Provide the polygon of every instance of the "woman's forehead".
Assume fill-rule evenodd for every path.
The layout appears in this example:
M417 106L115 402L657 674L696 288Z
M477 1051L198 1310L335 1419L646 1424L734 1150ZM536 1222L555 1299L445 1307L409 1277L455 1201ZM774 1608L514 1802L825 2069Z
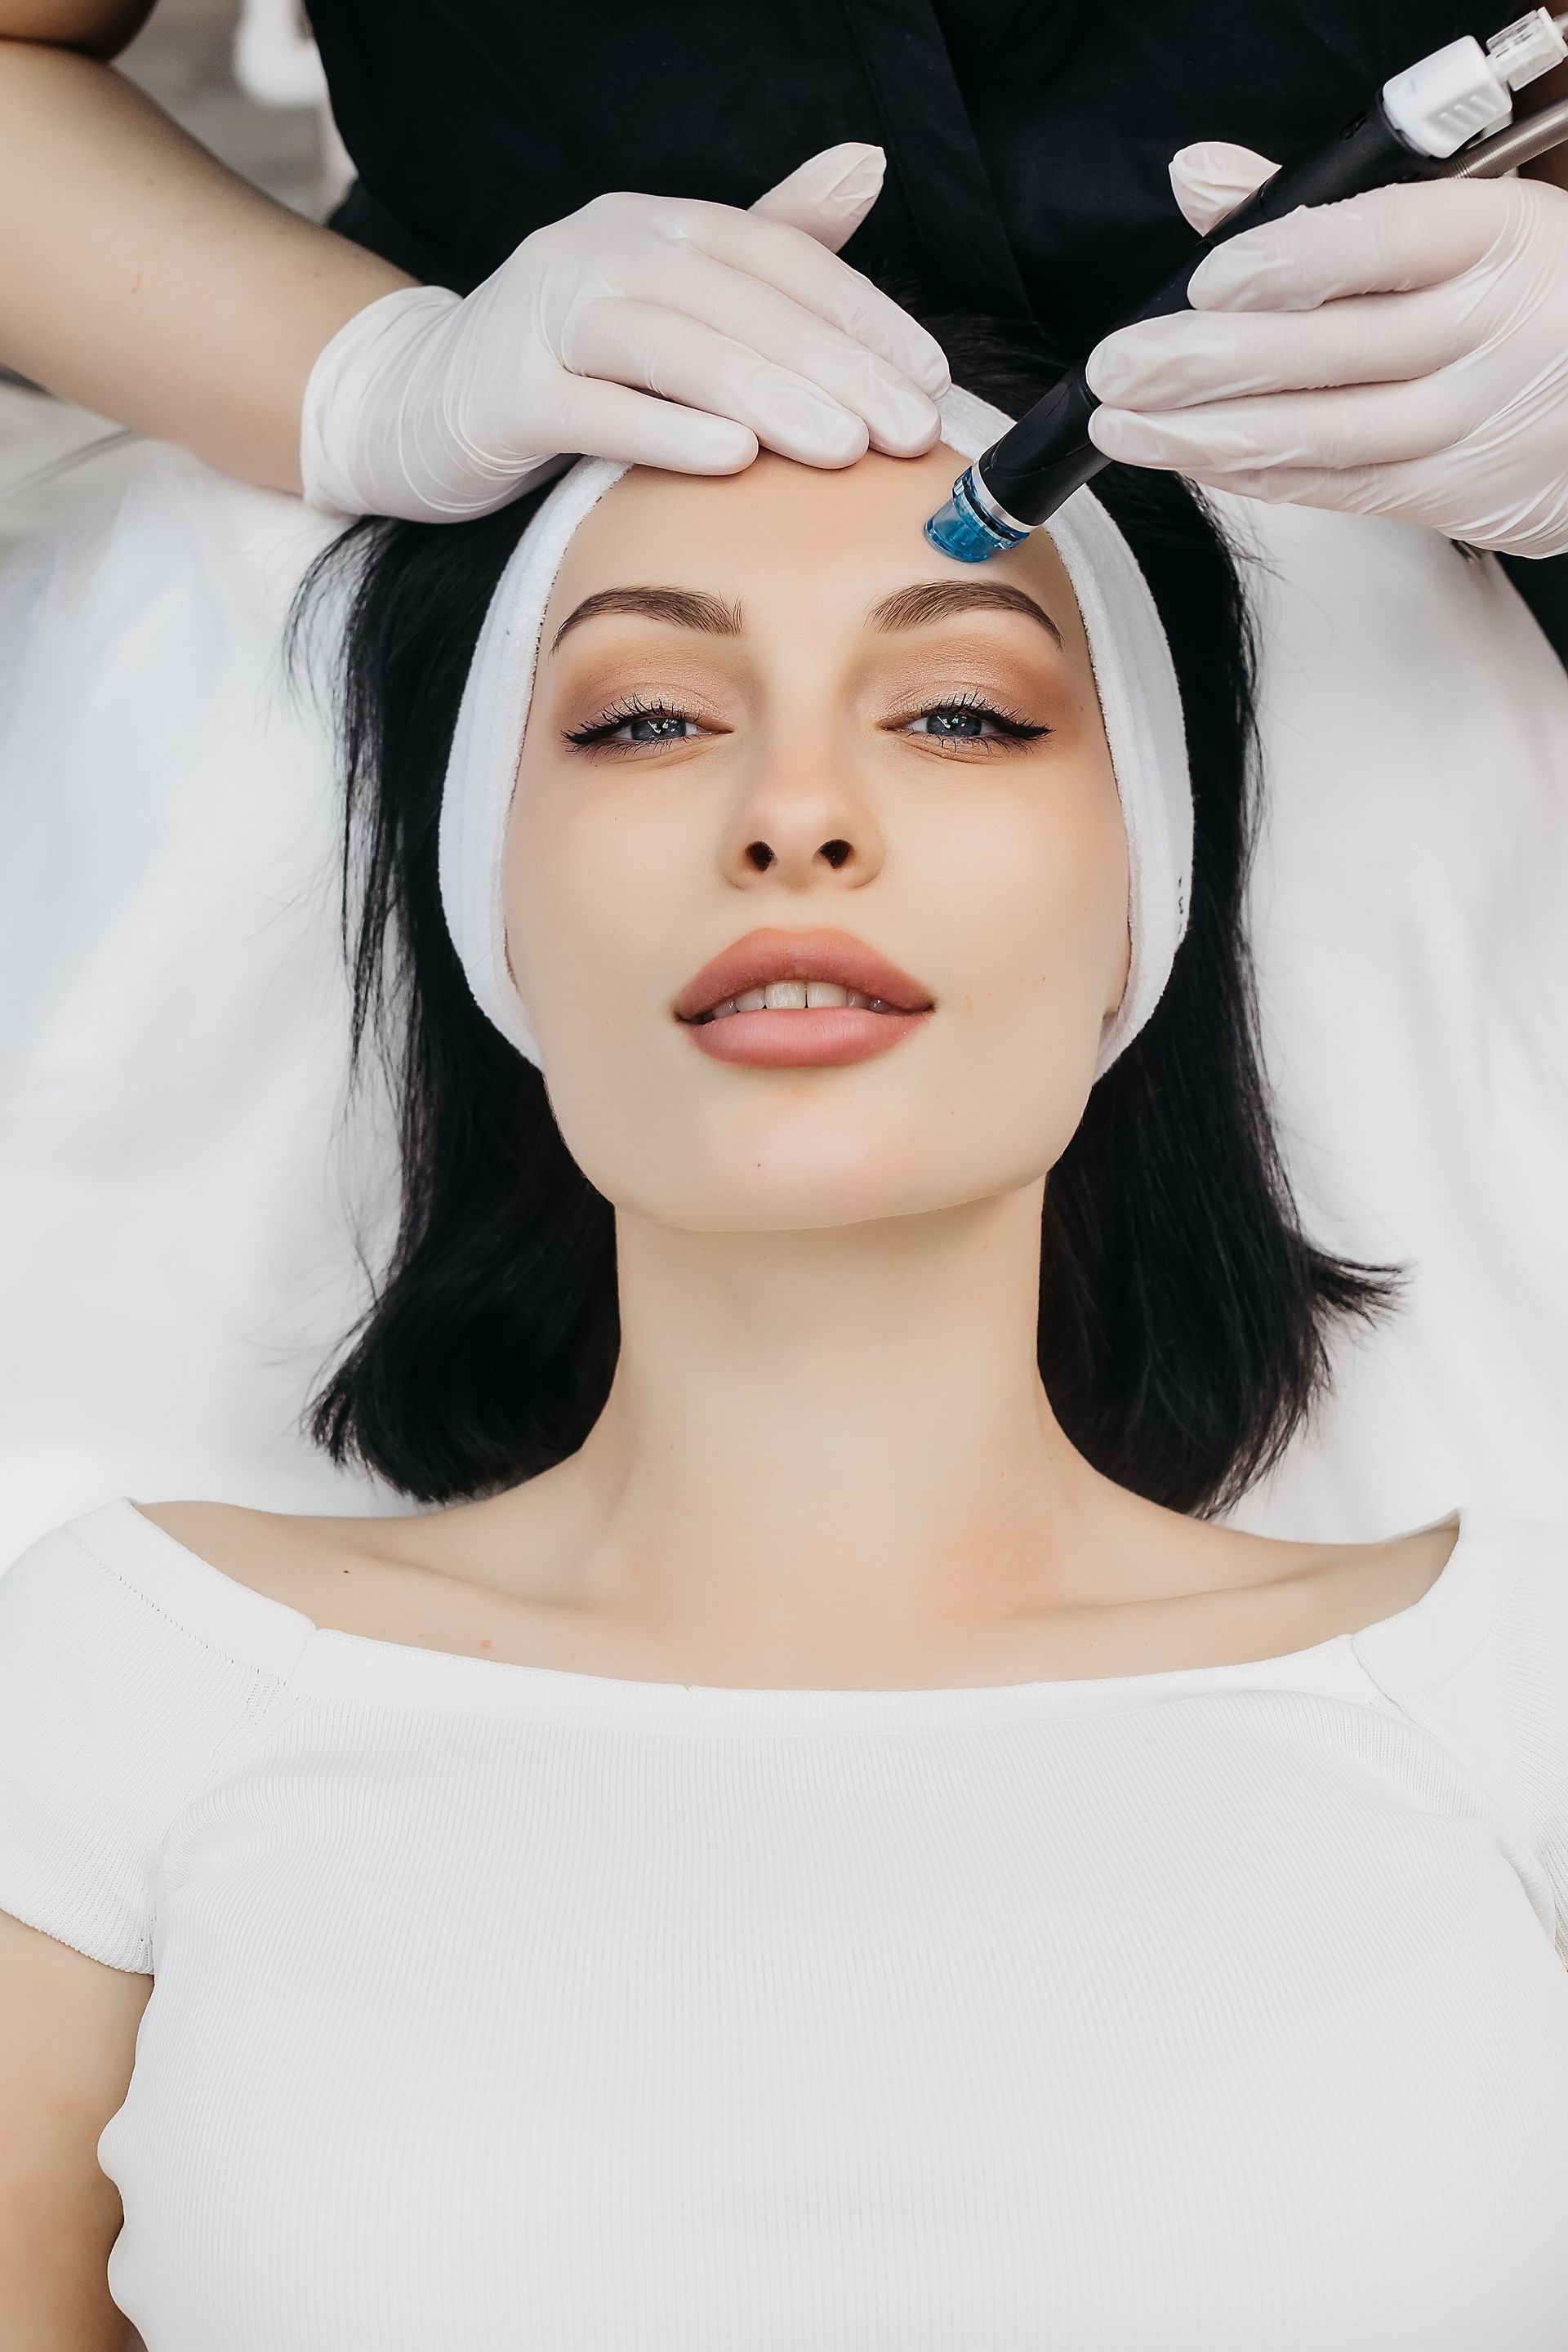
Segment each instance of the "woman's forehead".
M900 587L976 577L1017 583L1046 609L1069 644L1082 637L1075 600L1060 558L1044 531L982 568L958 564L929 546L923 521L944 499L964 460L941 445L919 458L891 458L873 453L837 472L805 466L765 453L740 475L704 478L634 467L613 486L583 522L565 551L544 618L543 647L583 599L617 589L651 583L685 589L778 613L809 604L847 621Z

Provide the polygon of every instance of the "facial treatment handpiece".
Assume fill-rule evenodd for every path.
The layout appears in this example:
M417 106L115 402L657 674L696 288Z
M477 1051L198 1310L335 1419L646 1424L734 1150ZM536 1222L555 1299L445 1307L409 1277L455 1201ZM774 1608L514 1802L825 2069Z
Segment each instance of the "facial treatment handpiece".
M1191 249L1179 272L1119 326L1184 310L1193 273L1206 254L1247 228L1282 217L1300 206L1326 204L1402 180L1498 174L1568 139L1568 100L1510 129L1511 94L1568 58L1568 11L1555 18L1542 8L1505 27L1482 47L1470 36L1452 42L1387 81L1375 102L1344 127L1336 139L1284 166ZM950 501L924 525L926 537L944 555L978 562L1020 542L1109 461L1088 438L1088 421L1098 404L1080 364L959 477Z

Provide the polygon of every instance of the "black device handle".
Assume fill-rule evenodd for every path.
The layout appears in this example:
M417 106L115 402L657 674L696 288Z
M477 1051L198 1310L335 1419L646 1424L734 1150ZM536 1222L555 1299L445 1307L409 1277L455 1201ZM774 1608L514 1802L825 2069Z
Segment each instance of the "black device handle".
M1404 142L1377 102L1349 121L1338 137L1284 166L1205 236L1194 242L1179 271L1137 309L1117 322L1119 329L1187 308L1187 290L1195 269L1208 254L1247 229L1282 217L1304 205L1326 204L1395 182L1450 175L1453 161L1425 156ZM1032 408L977 461L982 480L1003 509L1018 522L1034 526L1047 518L1071 492L1110 462L1088 439L1088 420L1099 404L1079 366Z

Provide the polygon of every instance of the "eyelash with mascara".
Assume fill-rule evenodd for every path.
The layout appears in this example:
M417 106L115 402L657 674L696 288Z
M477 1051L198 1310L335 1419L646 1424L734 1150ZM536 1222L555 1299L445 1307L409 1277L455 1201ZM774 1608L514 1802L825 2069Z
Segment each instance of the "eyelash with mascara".
M1054 731L990 702L972 691L911 710L889 724L891 730L909 726L917 719L965 714L991 721L1005 742L988 737L961 736L930 739L940 743L994 752L1012 743L1033 741ZM611 740L620 728L638 719L670 719L696 724L695 714L658 700L648 704L634 694L604 711L597 719L580 729L564 730L564 741L580 750L602 749L634 756L640 747L631 744L615 744Z
M915 719L963 714L990 720L1005 741L982 737L954 737L928 739L988 751L996 751L1015 743L1030 742L1054 732L1048 726L1026 719L1021 714L1007 709L972 690L911 709L890 724L895 728L908 727Z
M639 718L668 718L693 721L695 714L667 705L662 700L647 703L635 694L604 710L599 718L582 729L564 730L564 740L577 748L589 748L603 743L622 726ZM620 746L616 749L633 750L634 746Z

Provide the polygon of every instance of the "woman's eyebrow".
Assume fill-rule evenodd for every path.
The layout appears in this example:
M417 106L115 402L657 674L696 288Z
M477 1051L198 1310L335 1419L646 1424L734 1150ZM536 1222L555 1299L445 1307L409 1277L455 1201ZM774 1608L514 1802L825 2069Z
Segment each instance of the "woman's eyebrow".
M1019 588L1002 583L979 581L918 583L893 593L876 605L868 615L870 626L884 632L917 627L957 614L978 610L1014 611L1036 621L1061 646L1063 637L1057 625L1036 600Z
M594 617L610 614L636 614L689 629L727 635L740 635L742 625L739 604L728 604L707 593L661 586L627 586L599 592L586 598L565 618L552 642L552 653L571 629Z

